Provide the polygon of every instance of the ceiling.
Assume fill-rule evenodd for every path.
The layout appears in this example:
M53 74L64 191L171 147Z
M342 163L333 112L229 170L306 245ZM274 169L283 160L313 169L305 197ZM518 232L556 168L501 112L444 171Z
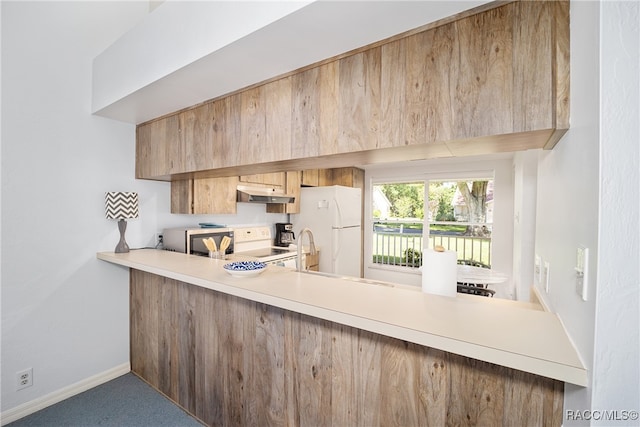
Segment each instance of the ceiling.
M218 44L207 52L199 52L197 57L174 61L169 67L163 66L172 55L179 56L183 51L169 45L153 46L153 42L161 43L172 28L178 28L182 47L191 47L190 41L184 37L193 37L193 44L202 44L203 34L213 29L204 19L215 15L216 23L224 22L228 29L236 27L220 13L210 12L212 7L234 4L227 2L165 2L151 13L146 20L94 60L94 90L93 113L108 118L138 124L238 90L323 60L387 38L489 2L477 0L473 1L316 1L301 3L272 17L270 22L233 37L222 45ZM144 63L129 69L132 55L144 57ZM284 6L284 2L255 2L255 7ZM200 33L186 25L191 20L204 24ZM179 25L173 27L171 20L180 19ZM253 6L246 2L237 2L245 7ZM239 20L237 12L232 18Z

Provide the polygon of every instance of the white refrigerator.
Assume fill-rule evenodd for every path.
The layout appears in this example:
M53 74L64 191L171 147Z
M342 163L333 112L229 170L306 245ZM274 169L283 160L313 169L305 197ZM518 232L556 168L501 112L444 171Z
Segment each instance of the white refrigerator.
M316 247L320 250L319 271L323 272L360 277L362 230L361 224L362 206L362 198L361 189L336 185L325 187L310 187L302 188L300 194L300 214L291 214L290 217L297 244L302 244L299 240L299 232L304 228L309 228L313 234ZM303 237L302 245L308 245L307 237Z

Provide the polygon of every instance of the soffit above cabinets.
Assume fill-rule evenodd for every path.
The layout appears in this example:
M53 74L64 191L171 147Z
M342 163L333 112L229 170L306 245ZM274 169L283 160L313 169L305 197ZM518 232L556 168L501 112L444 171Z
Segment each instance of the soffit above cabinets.
M137 124L162 116L270 79L323 60L456 14L489 2L477 0L464 1L322 1L292 2L276 1L234 2L220 1L198 2L165 2L151 13L142 23L124 35L94 59L92 112L100 116Z

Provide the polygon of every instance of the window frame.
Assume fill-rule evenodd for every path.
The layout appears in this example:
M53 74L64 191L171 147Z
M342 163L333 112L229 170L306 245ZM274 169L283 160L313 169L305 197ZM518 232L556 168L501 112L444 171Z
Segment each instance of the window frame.
M424 241L430 241L431 234L430 225L435 224L476 225L490 225L493 229L493 221L480 223L466 222L436 221L430 221L428 213L429 197L429 187L431 182L483 181L484 180L495 182L495 171L484 171L480 176L476 175L472 177L467 176L464 172L456 173L454 178L441 178L438 173L436 178L432 176L430 180L424 177L419 179L415 178L406 180L402 179L385 180L383 179L372 179L370 187L370 196L371 204L369 207L371 227L366 229L366 233L370 234L370 240L373 245L373 235L374 237L373 225L375 220L373 217L373 191L376 186L390 184L403 184L422 183L424 194L423 210L425 213L422 223L423 230L422 237L424 246ZM391 264L377 263L373 261L373 249L370 256L366 255L365 268L377 268L394 270L397 269L402 270L408 273L415 272L417 267L402 266ZM491 259L491 253L489 253L489 259ZM420 248L421 252L424 249ZM489 250L492 251L493 247Z
M514 200L513 196L514 184L512 159L497 157L485 159L480 158L470 159L451 159L425 160L388 166L377 166L365 169L365 191L363 227L364 231L363 240L364 244L363 257L364 277L376 280L381 280L410 285L420 286L421 271L418 269L385 265L373 263L373 234L372 193L374 185L388 183L440 181L457 181L470 179L494 179L494 198L500 202L494 205L494 215L492 229L492 267L511 274L513 264L513 245L514 227L513 218ZM423 227L428 227L428 216L427 214L423 221Z

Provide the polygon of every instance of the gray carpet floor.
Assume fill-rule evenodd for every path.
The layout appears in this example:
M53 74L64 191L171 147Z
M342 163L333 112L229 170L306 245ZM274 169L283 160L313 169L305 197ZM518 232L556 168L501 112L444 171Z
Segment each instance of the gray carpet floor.
M65 400L7 425L6 427L33 427L37 426L48 427L92 427L96 426L113 427L203 427L200 423L171 401L134 375L129 373L99 386Z

